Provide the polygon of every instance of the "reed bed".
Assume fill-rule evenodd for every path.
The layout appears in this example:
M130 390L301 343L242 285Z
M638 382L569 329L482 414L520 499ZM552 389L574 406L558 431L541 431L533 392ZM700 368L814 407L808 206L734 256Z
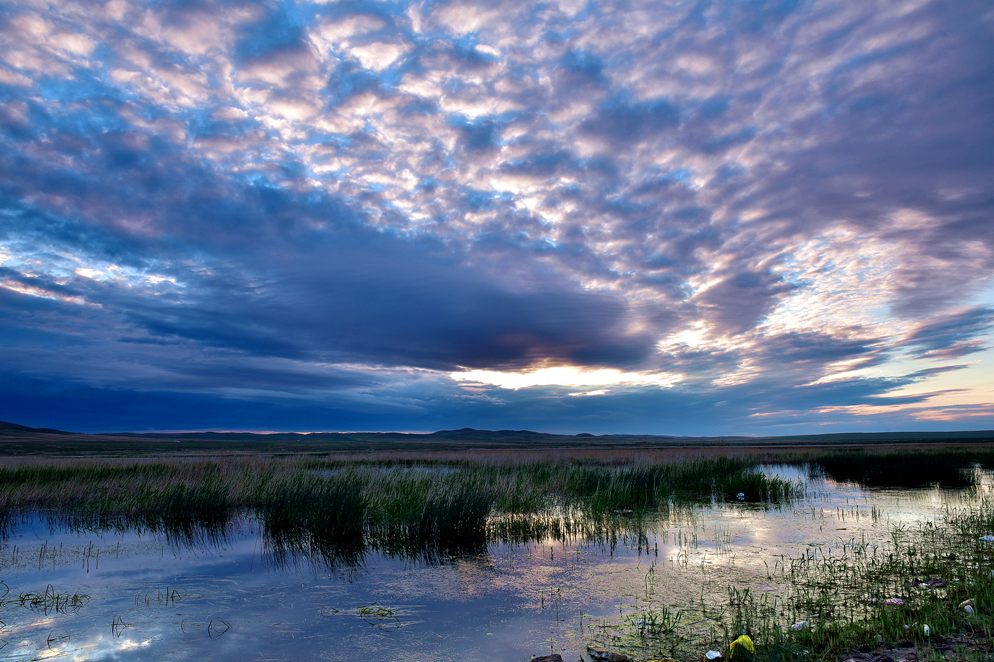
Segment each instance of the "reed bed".
M330 562L357 562L366 548L429 558L482 551L491 540L522 541L552 535L563 537L577 534L582 519L585 534L619 525L620 514L627 526L644 515L682 503L729 499L741 492L751 501L782 501L796 495L800 486L759 473L750 461L722 457L691 462L641 465L617 465L582 462L539 462L519 464L456 462L347 462L298 458L256 459L121 464L34 464L0 469L0 525L30 513L42 513L54 524L100 528L145 528L187 538L203 535L222 535L232 519L247 513L260 518L267 541L281 555L315 552Z
M841 482L856 483L866 487L909 488L937 485L944 487L968 487L973 484L973 477L964 467L994 467L994 453L989 449L966 450L962 449L950 449L910 454L899 454L870 450L854 450L823 453L809 457L807 461L820 474Z

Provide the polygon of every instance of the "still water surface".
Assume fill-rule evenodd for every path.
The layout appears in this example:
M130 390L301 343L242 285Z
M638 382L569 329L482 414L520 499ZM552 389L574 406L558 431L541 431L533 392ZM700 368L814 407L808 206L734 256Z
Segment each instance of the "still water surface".
M828 550L852 540L886 543L894 527L940 518L948 507L961 506L992 490L991 472L974 469L979 487L870 488L817 475L802 466L770 465L762 469L805 484L805 496L789 505L716 502L672 510L625 535L624 514L619 514L621 534L602 539L546 540L520 544L492 543L480 554L428 561L367 553L358 564L333 567L303 555L274 555L255 517L247 515L233 521L222 535L169 536L155 532L75 530L53 524L41 514L13 523L0 545L0 623L0 658L15 660L46 659L99 660L147 659L280 660L529 660L530 656L558 652L567 660L582 660L590 642L609 642L612 632L647 605L679 606L726 599L727 586L774 592L766 570L779 559L799 556L813 546ZM49 585L58 594L80 594L80 603L59 609L19 604L21 593L44 594Z

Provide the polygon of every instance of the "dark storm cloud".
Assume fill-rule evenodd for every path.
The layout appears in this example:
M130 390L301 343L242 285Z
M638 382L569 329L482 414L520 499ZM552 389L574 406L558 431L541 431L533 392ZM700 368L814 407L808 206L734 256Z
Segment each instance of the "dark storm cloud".
M257 283L204 283L199 295L172 307L159 306L134 313L134 321L153 332L181 336L219 346L238 345L248 352L285 354L303 358L334 357L350 360L451 369L458 365L516 367L542 358L607 364L635 362L649 352L649 338L625 336L621 323L625 311L611 298L573 290L568 283L545 279L540 290L515 291L504 288L454 259L432 240L411 242L359 231L337 233L314 247L286 246L294 255L286 261L264 264L251 252L244 265L253 265Z

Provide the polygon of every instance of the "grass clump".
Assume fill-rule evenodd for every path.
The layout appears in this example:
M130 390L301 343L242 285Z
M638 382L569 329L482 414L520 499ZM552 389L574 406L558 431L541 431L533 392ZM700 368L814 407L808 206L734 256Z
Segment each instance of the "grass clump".
M696 659L705 646L721 648L745 633L755 642L754 660L774 662L793 660L821 661L890 659L914 652L918 659L993 660L994 652L994 544L980 539L994 530L994 499L988 495L969 506L949 508L941 522L924 522L915 527L893 526L890 542L876 545L854 540L828 552L814 547L796 558L786 559L769 572L767 579L778 590L760 593L748 588L728 587L725 604L701 604L681 610L649 607L624 619L626 650L638 656L674 655L681 659Z
M763 659L789 659L785 656L799 648L818 652L819 659L860 649L911 644L925 655L957 651L958 659L991 659L994 630L994 544L980 541L980 537L994 530L994 501L987 497L973 506L949 510L941 523L925 522L912 530L895 528L890 544L879 546L855 544L845 546L841 553L808 557L786 566L782 579L790 589L782 607L793 619L810 621L809 627L794 631L762 613L771 611L754 600L738 603L736 613L740 628L751 626L762 639L770 643ZM967 600L972 608L972 615L962 606Z

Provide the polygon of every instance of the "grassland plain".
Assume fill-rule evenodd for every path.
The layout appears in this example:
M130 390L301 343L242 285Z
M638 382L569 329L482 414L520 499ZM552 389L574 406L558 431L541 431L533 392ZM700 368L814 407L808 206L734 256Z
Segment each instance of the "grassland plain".
M359 563L369 550L432 562L462 554L484 552L489 543L643 535L643 528L664 510L737 497L772 505L800 497L801 485L759 471L758 463L770 456L705 457L632 455L613 453L573 458L460 452L425 456L239 455L216 459L184 455L134 460L118 457L91 460L25 457L0 468L0 526L39 512L54 524L85 528L146 528L187 540L223 535L230 522L247 514L258 518L274 556L304 554L332 566ZM640 614L602 628L601 640L640 659L698 659L705 641L719 648L745 631L756 641L755 660L860 659L905 647L924 659L990 660L994 619L994 545L980 539L994 530L994 503L980 496L968 508L950 509L940 521L895 528L885 546L855 543L834 551L811 550L796 558L783 558L769 570L769 580L782 588L774 594L729 585L725 602L672 608L648 606ZM972 489L968 465L992 466L994 452L980 448L901 456L900 469L885 451L782 456L844 480L870 485L939 483ZM901 596L902 604L886 604L885 599Z
M577 454L605 455L637 451L653 455L696 457L703 454L738 455L779 452L823 452L828 449L885 449L910 451L957 447L994 447L994 431L912 432L800 435L769 437L682 437L622 434L592 435L587 434L567 435L542 433L526 430L487 431L468 428L427 433L380 433L376 432L328 433L265 433L225 432L84 434L44 428L36 428L0 421L0 459L37 456L112 457L127 459L167 455L204 456L260 454L320 455L330 453L444 454L474 452L489 454L559 454L571 459Z

